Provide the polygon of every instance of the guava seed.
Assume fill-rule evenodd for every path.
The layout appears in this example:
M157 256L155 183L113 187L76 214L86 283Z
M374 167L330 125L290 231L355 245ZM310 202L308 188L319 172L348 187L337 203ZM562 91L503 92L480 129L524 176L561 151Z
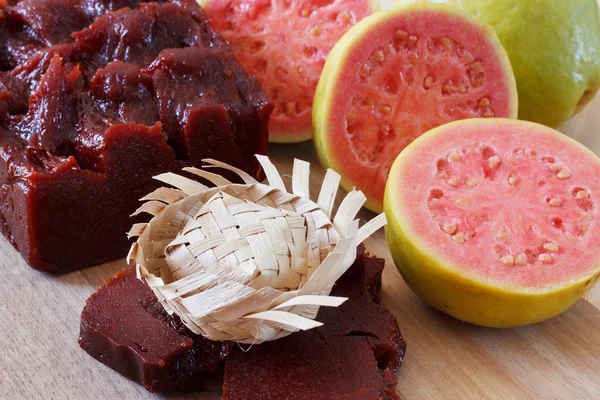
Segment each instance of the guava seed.
M583 211L579 211L578 214L580 217L587 218L591 218L591 215L587 212Z
M555 198L551 198L548 202L550 206L554 207L558 207L561 206L562 203L560 199Z
M430 89L432 85L434 80L432 76L426 76L423 81L423 85L424 89L428 90Z
M448 179L447 183L452 186L458 186L461 182L460 178L456 177L450 177L452 178Z
M516 264L520 266L525 266L527 263L527 258L525 254L521 253L516 257Z
M460 244L464 244L466 240L464 233L460 232L462 233L455 234L457 235L452 236L454 241Z
M513 256L512 255L508 255L503 257L502 256L501 260L505 265L509 266L513 266L515 261Z
M552 243L547 243L543 245L544 250L545 250L552 253L555 253L559 251L559 247L556 244Z
M543 253L538 256L538 261L542 262L543 263L547 263L552 261L552 256L546 253Z
M457 224L455 223L451 223L444 225L443 228L442 228L445 233L452 235L456 232L457 228Z
M311 35L317 37L321 35L322 33L322 29L319 27L313 27L310 31Z
M576 198L580 200L589 198L588 197L588 193L585 190L581 190L576 193Z
M385 60L385 56L383 50L380 49L380 50L375 51L372 56L373 59L379 62L383 62Z
M508 180L509 185L511 185L511 186L516 184L517 182L517 178L513 176L510 176Z
M461 158L460 154L458 152L454 151L449 154L449 156L450 160L455 161L455 162L460 160Z
M466 185L470 187L474 187L478 185L477 181L473 179L469 179L468 181L467 179Z
M488 162L491 168L495 168L500 162L500 158L497 156L493 156L488 159Z

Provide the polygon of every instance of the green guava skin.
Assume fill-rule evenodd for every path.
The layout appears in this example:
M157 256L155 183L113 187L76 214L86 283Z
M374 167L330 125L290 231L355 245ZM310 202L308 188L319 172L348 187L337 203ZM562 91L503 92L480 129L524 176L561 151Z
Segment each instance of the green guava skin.
M509 56L516 78L519 97L519 118L543 124L552 127L557 127L582 109L594 96L600 86L600 13L597 0L396 0L396 6L422 2L447 4L459 7L492 26L499 37Z

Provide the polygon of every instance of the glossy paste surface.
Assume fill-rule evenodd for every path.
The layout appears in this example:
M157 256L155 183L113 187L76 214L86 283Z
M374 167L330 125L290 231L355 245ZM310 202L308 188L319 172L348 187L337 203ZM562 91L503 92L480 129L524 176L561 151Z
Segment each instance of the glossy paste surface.
M2 230L33 268L53 271L79 268L125 255L129 243L124 235L133 222L128 216L137 208L139 199L157 186L150 178L159 173L199 163L202 158L215 158L256 174L259 169L253 154L266 152L268 121L272 107L257 82L240 67L222 39L211 29L202 10L193 0L184 0L167 3L141 3L136 0L107 1L24 0L0 5L0 218Z

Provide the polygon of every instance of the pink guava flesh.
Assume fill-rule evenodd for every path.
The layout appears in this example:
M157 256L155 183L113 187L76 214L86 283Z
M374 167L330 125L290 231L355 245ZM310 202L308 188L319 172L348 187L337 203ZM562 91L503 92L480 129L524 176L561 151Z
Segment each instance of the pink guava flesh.
M381 204L390 167L398 154L417 137L434 127L456 120L479 117L516 117L514 79L498 43L490 39L490 33L473 21L437 11L417 9L404 12L377 25L366 33L360 41L350 48L348 58L343 61L346 66L341 72L334 87L335 92L331 98L332 110L326 121L331 164L348 182L363 191L371 201Z
M249 73L261 81L263 88L276 104L270 122L271 137L277 141L294 141L310 139L312 126L312 103L318 81L327 56L333 46L347 30L364 17L371 13L370 3L366 0L207 0L203 5L214 29L227 39L236 57Z
M524 288L542 288L584 277L600 264L597 251L589 251L600 247L599 211L596 204L600 196L600 163L596 156L581 145L551 129L530 123L494 119L473 121L441 127L438 133L418 142L403 154L402 164L411 167L397 169L392 179L399 180L401 191L391 194L410 210L404 226L422 242L424 250L428 248L451 265L486 281Z

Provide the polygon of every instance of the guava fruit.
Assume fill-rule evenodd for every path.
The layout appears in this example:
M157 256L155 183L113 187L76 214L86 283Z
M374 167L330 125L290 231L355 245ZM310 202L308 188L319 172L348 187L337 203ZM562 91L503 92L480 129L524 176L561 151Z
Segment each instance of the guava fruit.
M600 204L600 159L578 142L548 127L530 122L505 119L472 119L452 123L433 129L410 144L396 159L391 170L385 196L385 210L388 221L386 237L396 265L407 283L418 295L435 308L461 320L490 327L508 327L538 322L557 315L575 303L600 277Z
M312 106L315 90L328 53L341 36L351 27L363 18L379 8L379 0L198 0L210 18L212 27L229 41L232 50L239 61L249 73L258 79L276 106L271 116L269 141L277 143L289 143L310 140L312 136Z
M396 157L409 143L427 130L454 120L478 117L517 117L516 85L508 58L492 28L453 7L433 5L416 5L376 13L364 19L347 32L333 48L327 60L317 88L313 109L314 141L321 163L342 175L342 184L347 191L354 186L363 191L368 199L366 206L377 213L382 209L385 184L391 165Z
M516 77L519 95L519 118L544 124L553 127L557 127L579 111L592 99L600 86L600 20L597 0L396 0L397 5L426 2L453 5L471 13L476 17L493 26L508 54Z

